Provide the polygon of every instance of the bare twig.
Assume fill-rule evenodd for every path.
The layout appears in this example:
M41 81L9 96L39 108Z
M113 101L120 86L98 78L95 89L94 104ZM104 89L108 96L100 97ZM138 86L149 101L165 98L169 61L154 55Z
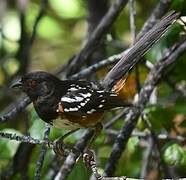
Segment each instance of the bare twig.
M39 180L41 177L41 172L44 161L45 156L47 149L46 145L44 144L42 144L40 153L39 158L36 165L36 170L34 179L37 180ZM48 137L50 132L50 128L48 124L46 124L44 135L44 141L49 141Z
M136 103L136 108L132 108L129 113L126 119L126 123L120 131L119 135L117 137L115 142L113 146L112 152L108 161L105 168L105 173L110 176L114 173L117 163L121 155L121 154L125 148L127 142L133 130L134 129L138 119L145 106L148 101L151 94L156 85L161 79L163 75L165 69L171 64L175 62L177 57L179 56L185 51L186 47L186 40L179 42L174 48L170 48L169 53L166 54L165 58L162 58L154 67L149 74L147 79L143 87L140 92L138 101Z
M71 61L67 72L67 76L69 76L79 71L80 67L94 51L99 43L101 39L110 28L113 23L119 14L125 6L126 5L128 0L116 0L110 8L106 14L102 19L95 30L89 38L89 39L86 43L82 49Z
M143 121L144 122L146 127L150 130L152 139L153 140L153 144L154 144L157 150L157 155L158 159L157 160L159 172L159 176L160 174L162 180L163 174L162 172L164 172L166 178L167 176L172 178L174 177L175 179L175 175L171 172L169 170L162 156L161 149L158 137L154 131L150 122L147 118L146 114L144 113L142 113L141 117Z
M146 21L143 26L139 34L137 35L136 40L137 41L142 37L143 37L144 34L156 24L158 20L159 19L166 13L170 6L171 2L171 0L160 0L158 4L156 6L152 12L150 16Z
M121 58L121 59L112 69L106 76L104 79L103 84L104 87L108 90L112 89L113 86L117 80L118 80L128 73L130 69L132 69L138 62L143 55L152 47L155 42L159 40L162 35L167 31L171 24L175 21L178 16L178 14L174 12L171 12L158 23L150 30L147 32L145 36L144 36L137 42L135 44L126 55Z
M133 45L135 43L136 33L135 16L136 18L135 0L129 0L129 10L130 24L131 40L131 45ZM135 68L135 79L137 90L137 92L139 92L141 87L140 82L140 77L138 65L136 65Z
M104 129L107 129L111 127L118 119L122 118L126 115L128 114L129 110L129 108L124 109L121 113L120 113L115 116L104 125Z
M122 55L127 53L128 51L129 50L125 51L119 54L108 57L108 58L101 61L97 63L82 70L78 73L71 76L70 78L73 79L79 79L84 78L93 73L94 73L100 69L107 66L112 64L115 63L121 59Z
M138 50L144 52L139 54L141 55L145 52L143 50L144 46L143 46L142 50L140 44L145 44L146 50L151 47L149 47L149 46L156 42L159 37L165 32L177 16L177 14L173 13L171 13L158 24L150 31L149 30L148 35L143 38L142 39L138 44L131 48L135 50L130 50L125 57L128 61L129 58L131 62L133 59L130 59L131 55L130 51L135 52ZM70 172L73 167L75 163L75 161L78 156L77 154L73 153L72 153L68 156L67 156L66 160L61 168L60 172L57 174L56 178L62 179L66 179L66 178ZM134 119L132 124L127 123L127 129L131 130L132 129L133 129L136 123L136 115L140 115L140 111L138 110L141 108L133 108L135 113L136 114L132 116ZM128 132L126 136L128 139L128 137L131 133L130 131L126 131ZM131 65L125 64L129 70L128 66L132 65L131 64L132 63L127 61L129 63ZM127 117L131 117L130 114L131 114L131 110L130 110L128 115L130 115ZM108 87L113 83L108 83ZM115 156L116 155L117 157L117 153L113 155ZM118 155L120 156L120 152ZM86 138L86 136L83 137ZM82 143L82 138L81 141ZM86 144L85 141L84 143ZM114 167L113 170L115 169ZM138 58L140 58L139 56ZM119 143L121 143L120 141ZM150 41L152 42L149 42ZM117 163L117 160L116 161Z
M44 14L48 4L48 0L42 0L41 3L39 12L34 24L32 34L30 38L28 36L26 32L25 25L25 19L24 10L22 7L21 10L22 10L20 15L21 27L21 34L20 45L19 49L17 53L18 59L20 59L21 63L20 63L22 67L20 68L19 73L24 74L27 72L27 68L29 59L30 50L31 46L33 43L35 38L38 25L40 21ZM12 109L7 113L4 115L0 117L0 122L3 122L8 120L14 118L16 114L25 109L26 106L32 102L27 97L25 98L20 100L19 103L15 104L16 107Z
M145 151L144 152L143 156L142 165L140 176L140 178L145 178L147 174L147 170L149 162L150 156L152 152L153 147L153 143L151 137L149 137L148 140L148 145Z
M76 150L77 148L77 152L71 152L67 157L64 163L61 167L59 172L58 173L55 178L57 180L65 180L70 173L75 164L75 163L79 156L83 151L86 146L87 143L92 136L93 134L93 130L87 130L87 131L83 137L78 141L74 147L75 147Z
M182 136L172 136L168 134L164 133L160 133L162 134L158 134L157 137L160 140L168 140L177 142L181 143L185 143L186 142L186 138ZM148 132L133 131L131 135L132 136L141 138L148 139L150 137L150 133ZM112 134L111 135L117 136L119 131L111 129L107 129L104 131L108 134Z
M30 38L30 44L32 45L35 39L36 34L38 25L40 21L44 15L48 5L48 0L41 0L40 9L37 16L33 26L33 29L32 34Z
M16 106L8 112L2 116L0 118L0 122L4 122L13 118L18 114L16 113L18 113L23 110L24 110L25 107L31 102L29 98L21 98L19 101L19 103L17 103L13 106Z
M135 41L136 35L136 31L135 18L136 14L135 5L135 0L129 0L129 9L130 21L130 25L131 39L131 44L133 45Z
M36 144L40 145L43 144L47 147L50 146L48 147L53 147L53 142L46 140L48 141L44 140L40 140L33 138L30 136L23 136L25 135L20 136L16 134L9 133L0 131L0 136L1 138L5 138L10 140L14 140L19 142L23 142L32 144Z
M166 77L166 81L169 86L173 89L182 97L186 100L186 93L185 86L184 86L181 84L176 84L176 82L175 82L171 79L168 77Z

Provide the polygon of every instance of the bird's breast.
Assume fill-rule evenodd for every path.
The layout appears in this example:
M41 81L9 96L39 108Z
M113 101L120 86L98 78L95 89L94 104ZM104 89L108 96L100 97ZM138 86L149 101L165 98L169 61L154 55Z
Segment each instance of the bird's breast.
M70 121L70 120L59 117L59 118L53 120L53 126L57 128L63 128L69 130L73 130L78 128L82 128L82 126L80 126L80 124Z
M84 128L93 127L99 122L100 122L103 115L103 112L98 112L90 115L82 116L72 116L67 114L67 115L60 116L56 119L53 120L53 126L57 128L64 128L69 130L73 130L79 128Z

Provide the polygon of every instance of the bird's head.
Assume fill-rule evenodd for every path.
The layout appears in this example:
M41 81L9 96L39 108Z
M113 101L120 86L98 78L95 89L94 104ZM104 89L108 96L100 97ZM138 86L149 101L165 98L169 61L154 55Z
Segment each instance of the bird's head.
M14 83L11 87L14 88L19 88L28 95L31 99L31 100L35 100L39 97L45 97L53 93L60 80L51 74L45 72L39 71L35 71L37 72L32 72L25 75L18 81Z

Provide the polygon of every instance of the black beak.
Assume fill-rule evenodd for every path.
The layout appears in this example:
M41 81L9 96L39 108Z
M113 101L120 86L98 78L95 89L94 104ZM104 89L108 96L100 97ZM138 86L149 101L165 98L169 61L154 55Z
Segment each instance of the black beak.
M20 80L16 82L11 85L10 88L22 88L22 84L21 80Z

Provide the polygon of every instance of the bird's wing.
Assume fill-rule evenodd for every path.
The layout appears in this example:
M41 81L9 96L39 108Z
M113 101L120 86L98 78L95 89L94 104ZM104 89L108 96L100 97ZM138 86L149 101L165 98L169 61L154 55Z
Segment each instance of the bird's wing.
M85 115L90 114L99 110L98 105L99 107L99 96L97 96L98 94L93 90L89 88L81 87L77 88L77 85L76 87L72 87L65 95L61 97L61 104L63 105L63 109L64 113L66 113L77 116L81 116Z
M113 108L126 106L126 102L125 104L114 92L106 92L103 90L96 90L91 87L84 86L78 85L74 85L69 88L66 94L61 97L61 105L62 103L64 113L68 113L69 115L80 116L84 116L88 114L91 114L95 112L102 112L105 110L111 109Z

